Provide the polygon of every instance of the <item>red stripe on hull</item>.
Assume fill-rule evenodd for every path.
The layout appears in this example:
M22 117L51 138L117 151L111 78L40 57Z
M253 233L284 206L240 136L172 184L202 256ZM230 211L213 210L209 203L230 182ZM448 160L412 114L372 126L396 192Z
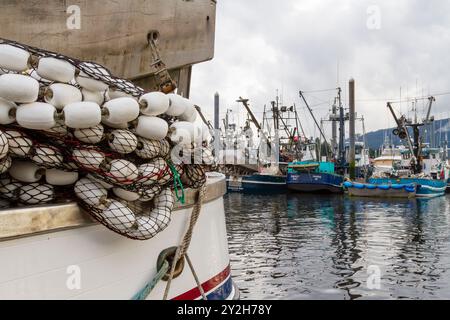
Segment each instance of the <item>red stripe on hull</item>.
M202 287L205 293L207 293L212 290L214 289L227 279L230 275L231 271L230 265L228 265L226 269L217 275L202 284ZM201 295L199 288L196 287L172 299L175 300L194 300L202 296Z

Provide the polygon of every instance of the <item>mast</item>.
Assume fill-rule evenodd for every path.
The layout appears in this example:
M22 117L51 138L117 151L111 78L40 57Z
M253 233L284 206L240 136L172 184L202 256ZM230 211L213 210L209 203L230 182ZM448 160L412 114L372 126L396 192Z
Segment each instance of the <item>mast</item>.
M339 164L342 166L346 165L345 164L345 117L344 108L342 103L341 94L342 89L338 87L338 92L339 114L339 148L338 146L339 154Z

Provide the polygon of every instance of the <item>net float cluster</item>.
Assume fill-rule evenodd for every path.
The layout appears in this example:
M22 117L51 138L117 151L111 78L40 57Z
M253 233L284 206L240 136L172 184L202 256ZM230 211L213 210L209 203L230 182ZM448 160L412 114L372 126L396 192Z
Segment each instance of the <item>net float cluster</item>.
M0 207L7 208L26 205L40 205L57 201L68 201L75 198L85 210L111 230L133 239L144 240L151 238L168 226L175 201L172 189L177 181L187 187L200 187L206 180L202 164L173 163L171 151L177 145L189 150L207 149L207 142L210 138L208 130L196 122L198 115L194 105L190 100L174 93L146 92L126 80L113 77L106 68L91 62L82 62L55 53L0 39ZM203 160L207 165L212 163L212 152L206 152Z

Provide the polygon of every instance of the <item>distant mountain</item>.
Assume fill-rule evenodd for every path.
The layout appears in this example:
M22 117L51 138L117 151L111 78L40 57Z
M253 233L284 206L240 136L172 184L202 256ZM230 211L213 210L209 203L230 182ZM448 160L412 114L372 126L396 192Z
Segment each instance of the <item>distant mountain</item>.
M431 142L434 134L434 147L442 146L447 138L450 138L450 119L444 119L440 120L437 120L432 124L421 130L426 130L425 137L426 135L426 142ZM397 145L401 145L402 143L399 138L393 135L392 132L394 128L389 129L385 129L367 133L366 136L367 143L370 149L379 149L383 144L386 138L394 144ZM450 148L450 140L448 145Z

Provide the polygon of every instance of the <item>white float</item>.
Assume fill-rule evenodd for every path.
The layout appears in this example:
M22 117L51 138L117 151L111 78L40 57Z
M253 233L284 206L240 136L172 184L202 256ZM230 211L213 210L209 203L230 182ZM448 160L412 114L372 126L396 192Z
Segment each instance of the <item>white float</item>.
M96 126L91 128L83 129L76 129L74 132L74 136L79 140L82 142L90 144L96 144L102 141L104 133L104 127L100 124Z
M157 183L161 169L161 168L157 167L156 164L152 163L147 163L149 164L144 164L138 167L140 177L139 182L145 185L152 185L156 183Z
M76 129L84 129L94 127L101 123L101 110L99 105L93 102L78 102L67 105L63 110L64 117L65 123L68 127Z
M0 68L6 69L11 71L20 72L27 70L29 68L30 54L29 52L20 48L7 44L0 44Z
M195 134L195 127L192 123L184 121L179 121L181 122L176 122L172 124L169 130L169 137L171 141L175 144L180 145L189 145L194 142Z
M119 201L112 200L105 210L102 211L101 216L108 221L108 225L112 226L121 231L126 231L134 226L136 222L136 218L134 212Z
M159 155L163 158L166 158L170 153L171 146L170 145L169 141L165 139L164 139L160 141L160 145L161 147Z
M5 130L4 133L6 136L8 140L9 148L10 153L16 156L23 157L27 156L30 152L33 145L32 141L23 133L15 130Z
M150 140L140 137L138 139L137 147L135 151L136 155L143 159L152 159L156 157L160 154L161 148L161 142L156 140Z
M45 171L37 165L31 162L25 161L19 161L15 160L12 164L9 170L9 174L15 179L21 182L28 183L34 183L39 181L44 176Z
M0 130L0 160L5 158L8 154L9 150L9 144L8 139L4 132Z
M36 70L39 76L45 79L65 83L72 81L75 75L75 66L68 62L64 60L51 57L45 57L39 59L37 70Z
M155 185L150 188L144 191L143 194L139 200L143 202L145 202L152 201L161 191L159 185Z
M81 102L83 98L81 93L79 89L71 85L59 83L56 83L49 86L46 90L44 94L44 98L46 102L52 105L59 110L63 109L67 105L72 103Z
M109 140L108 142L111 149L119 153L124 154L128 154L134 152L136 149L138 144L138 140L136 136L130 132L126 130L113 130L109 135Z
M30 103L34 102L38 99L39 91L39 84L36 80L31 77L26 75L14 74L5 74L0 76L0 96L6 100L11 101L18 103Z
M34 183L22 186L19 190L19 201L25 204L34 205L46 203L51 202L54 198L54 189L51 185L43 184Z
M24 128L36 130L47 130L55 127L56 123L56 108L50 104L41 102L33 102L35 103L24 104L20 105L17 109L16 114L16 120L19 125Z
M117 99L117 98L126 97L133 98L133 96L124 92L110 88L108 92L108 100Z
M183 97L176 94L168 94L167 97L168 97L170 101L170 105L167 111L166 112L167 115L172 116L178 117L185 113L186 110L188 106L184 98Z
M126 201L132 202L137 201L140 197L140 195L138 193L132 192L119 188L114 188L113 191L116 196Z
M194 105L190 100L183 98L186 104L186 108L185 112L181 115L179 116L180 120L190 122L195 122L197 118L197 110L196 110Z
M167 183L170 179L170 170L167 170L167 164L165 160L161 158L155 158L152 162L145 164L141 165L138 169L139 170L140 182L145 185L152 185L156 183L163 185Z
M76 78L77 83L82 87L90 91L96 92L104 92L108 89L108 85L101 81L96 80L92 78L85 73L84 72L80 72L80 73Z
M106 115L102 116L107 122L115 124L121 124L130 122L136 119L139 115L139 104L135 99L131 98L123 97L124 98L119 98L111 100L107 102L103 105L103 109L106 110Z
M118 160L114 160L109 163L110 167L109 172L112 178L121 183L127 184L131 184L135 180L137 179L139 174L138 169L134 164L129 161L120 159Z
M78 180L79 176L78 172L73 172L65 171L57 169L47 169L45 175L46 182L51 185L58 186L64 186L71 185L75 184Z
M92 149L75 149L72 154L72 157L78 164L87 169L95 170L99 169L100 165L105 162L105 156L104 154Z
M143 216L145 217L138 217L136 220L136 229L128 233L133 236L134 235L138 237L143 235L141 234L148 234L150 230L154 230L155 235L156 234L160 231L158 226L156 222L152 218Z
M155 200L155 207L161 208L165 208L171 211L173 210L175 202L175 199L172 192L170 188L165 188L159 195Z
M167 135L168 131L168 126L167 122L162 119L157 117L142 116L138 118L138 123L136 127L136 133L140 136L147 139L152 140L160 140L164 139Z
M139 103L141 107L141 113L148 116L157 116L165 113L169 108L170 102L169 97L165 94L161 92L152 92L143 95L139 100Z
M91 206L96 207L103 205L107 202L107 197L108 191L100 184L87 178L83 178L78 181L75 185L74 190L77 197L87 204Z
M103 105L106 99L105 94L107 93L104 91L90 91L84 88L82 90L83 101L90 102L94 102L98 104L99 105Z
M54 167L62 164L64 159L62 153L54 148L46 146L40 145L34 149L34 153L32 158L31 160L39 165Z
M0 98L0 124L5 125L11 124L15 122L16 119L15 116L17 105L13 102L8 101L2 98Z
M154 158L153 162L157 168L159 168L161 175L159 179L158 180L158 184L161 186L163 186L168 183L171 179L171 171L168 166L166 161L162 158L160 157L155 159Z

